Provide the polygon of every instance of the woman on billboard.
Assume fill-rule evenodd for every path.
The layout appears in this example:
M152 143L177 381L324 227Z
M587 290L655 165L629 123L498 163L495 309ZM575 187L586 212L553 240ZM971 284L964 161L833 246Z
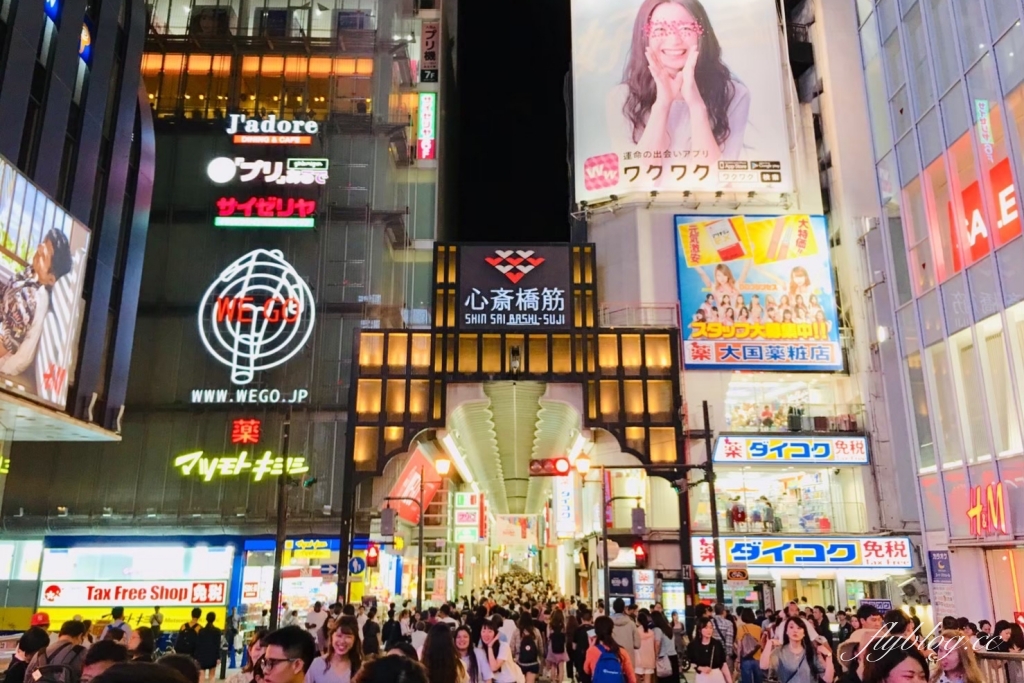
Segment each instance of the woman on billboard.
M739 159L750 106L750 91L722 61L720 45L700 0L644 0L636 16L622 82L610 91L607 102L609 132L617 150L636 149L660 153L651 159L656 165L662 151L687 152L686 159L712 168L719 159Z

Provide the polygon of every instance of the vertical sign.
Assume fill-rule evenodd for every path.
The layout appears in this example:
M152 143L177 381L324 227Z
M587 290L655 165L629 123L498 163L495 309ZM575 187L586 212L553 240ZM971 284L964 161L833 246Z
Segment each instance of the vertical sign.
M418 113L417 144L417 160L436 160L436 100L437 94L433 92L419 92Z
M577 531L577 498L574 483L571 476L554 477L555 515L555 528L557 539L573 538Z
M439 56L438 51L440 43L440 21L435 20L422 22L422 41L423 49L420 64L420 83L437 83L439 71Z

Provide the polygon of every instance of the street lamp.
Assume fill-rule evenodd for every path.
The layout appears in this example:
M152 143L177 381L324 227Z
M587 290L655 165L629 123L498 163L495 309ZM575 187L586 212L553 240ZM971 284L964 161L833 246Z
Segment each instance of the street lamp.
M584 454L580 454L575 461L575 467L577 471L581 476L586 477L586 476L590 469L591 463L589 457Z
M384 501L397 500L404 500L416 504L419 510L418 537L418 564L417 577L418 583L416 603L416 609L418 613L422 612L423 594L425 583L424 540L425 516L425 465L420 468L419 500L406 497L386 497ZM448 475L451 469L452 461L446 457L441 457L434 460L433 466L439 476L444 477Z

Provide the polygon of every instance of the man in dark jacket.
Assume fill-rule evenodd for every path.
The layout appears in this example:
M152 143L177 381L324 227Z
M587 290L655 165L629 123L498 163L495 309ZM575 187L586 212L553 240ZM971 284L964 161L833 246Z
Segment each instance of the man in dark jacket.
M177 635L174 645L174 649L175 653L194 657L199 633L201 629L199 621L203 611L197 607L191 610L191 621L182 625Z
M593 628L593 615L589 609L583 608L579 610L580 623L573 634L573 640L569 647L574 669L579 683L591 683L591 676L583 671L587 652L591 644L589 633Z

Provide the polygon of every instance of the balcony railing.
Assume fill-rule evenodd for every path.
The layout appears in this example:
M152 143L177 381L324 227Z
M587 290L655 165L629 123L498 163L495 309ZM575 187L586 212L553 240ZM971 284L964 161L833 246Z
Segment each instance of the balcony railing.
M599 312L601 327L636 327L679 328L679 309L677 303L663 303L611 302L601 304Z

